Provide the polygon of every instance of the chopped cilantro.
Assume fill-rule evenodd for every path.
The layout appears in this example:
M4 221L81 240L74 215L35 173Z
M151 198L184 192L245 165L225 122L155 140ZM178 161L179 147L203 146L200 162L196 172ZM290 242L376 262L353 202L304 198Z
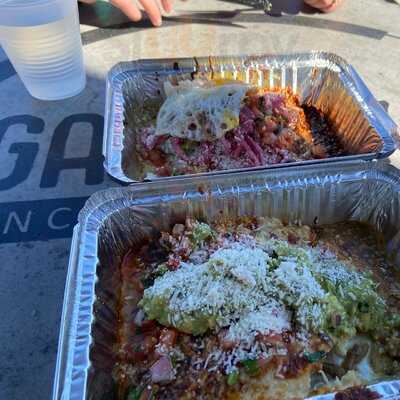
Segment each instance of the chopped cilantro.
M136 388L130 391L128 395L126 400L139 400L142 394L144 389L143 390L143 386L142 388Z
M250 360L246 360L242 361L242 363L244 367L246 373L251 376L256 375L260 372L260 369L258 360L254 360L248 359Z
M323 351L317 351L319 352L309 353L304 353L305 358L311 363L315 363L323 359L326 355L327 354Z
M169 271L168 267L166 263L163 263L159 265L154 272L154 276L159 277L163 276L165 273Z

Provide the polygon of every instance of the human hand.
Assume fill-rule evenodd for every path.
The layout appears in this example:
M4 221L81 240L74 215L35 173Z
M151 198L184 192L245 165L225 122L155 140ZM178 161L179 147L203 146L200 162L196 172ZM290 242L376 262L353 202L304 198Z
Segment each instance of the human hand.
M111 3L118 8L127 16L134 21L138 21L142 19L142 14L138 6L134 4L133 0L110 0ZM149 16L150 19L154 26L161 26L162 22L162 17L161 10L159 4L157 0L137 0L142 6ZM172 0L160 0L163 10L168 13L172 11ZM78 0L84 3L91 4L96 3L96 0Z
M335 11L338 7L342 4L343 0L304 0L306 4L307 4L322 11L322 12L326 12L326 13Z

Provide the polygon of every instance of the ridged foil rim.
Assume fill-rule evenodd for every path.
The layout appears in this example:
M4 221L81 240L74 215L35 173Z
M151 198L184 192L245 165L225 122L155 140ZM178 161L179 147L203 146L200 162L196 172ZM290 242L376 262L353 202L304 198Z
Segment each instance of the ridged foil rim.
M286 169L230 174L229 180L238 183L227 185L225 176L191 177L174 182L166 189L162 181L133 185L123 188L113 188L98 192L91 196L80 213L72 241L61 323L59 343L52 400L86 400L87 380L90 365L89 352L92 344L91 329L94 320L93 307L96 299L95 286L97 281L96 270L99 260L97 254L100 228L107 217L112 214L128 207L149 205L178 200L188 200L202 198L233 196L245 193L253 193L283 189L303 188L308 186L325 187L325 185L355 183L367 180L391 185L391 193L400 193L400 172L384 160L379 161L356 161L345 164L333 163L322 167L316 172L314 166L308 166L300 171L293 169ZM400 398L400 380L374 385L370 387L388 399ZM314 400L324 400L333 399L333 394L313 397Z
M369 123L377 132L383 143L382 148L377 152L358 155L331 158L331 159L296 162L283 165L267 166L196 174L190 176L207 176L226 173L263 170L274 168L300 168L312 164L318 166L333 162L342 161L343 163L355 160L368 160L389 157L400 145L400 136L398 127L367 87L355 69L341 57L332 53L317 51L302 53L268 55L208 57L165 59L146 59L119 63L111 69L107 76L105 116L103 144L104 168L109 175L123 183L134 183L139 182L130 178L124 171L122 164L124 121L124 104L123 85L127 79L132 79L132 75L138 76L142 73L173 71L174 65L179 65L179 71L196 71L198 65L208 66L212 69L214 65L235 65L239 64L250 65L257 60L262 59L265 65L272 69L284 66L294 66L311 65L322 68L328 66L338 71L343 82L353 95ZM155 180L183 179L183 176L158 178Z

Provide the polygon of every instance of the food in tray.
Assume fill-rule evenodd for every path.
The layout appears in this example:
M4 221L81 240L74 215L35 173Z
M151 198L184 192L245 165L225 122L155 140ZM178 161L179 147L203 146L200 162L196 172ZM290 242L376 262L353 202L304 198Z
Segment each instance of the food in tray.
M364 385L400 374L400 288L393 277L391 267L376 248L374 235L357 223L313 229L307 226L285 225L276 219L260 218L241 218L235 221L222 219L212 225L189 219L183 224L175 224L169 232L162 232L159 240L144 244L140 251L129 251L121 265L122 287L121 291L118 363L113 372L120 389L120 399L226 399L291 400L354 387L360 398L378 398Z
M321 113L312 106L300 106L298 98L288 89L273 91L257 88L235 81L198 81L182 81L175 86L168 82L165 85L166 101L161 105L156 121L138 131L137 152L147 165L148 173L158 176L168 176L261 166L346 155L331 126Z

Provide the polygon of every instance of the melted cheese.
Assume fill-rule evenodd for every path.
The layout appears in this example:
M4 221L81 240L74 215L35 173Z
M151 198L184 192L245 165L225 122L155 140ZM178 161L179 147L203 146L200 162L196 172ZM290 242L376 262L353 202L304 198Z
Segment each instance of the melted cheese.
M240 83L235 83L218 86L207 87L196 85L196 83L182 83L175 89L170 85L166 87L166 93L169 95L163 104L157 116L156 135L167 135L175 137L188 139L196 141L215 140L223 137L225 133L239 126L239 115L243 100L249 88L247 85Z

